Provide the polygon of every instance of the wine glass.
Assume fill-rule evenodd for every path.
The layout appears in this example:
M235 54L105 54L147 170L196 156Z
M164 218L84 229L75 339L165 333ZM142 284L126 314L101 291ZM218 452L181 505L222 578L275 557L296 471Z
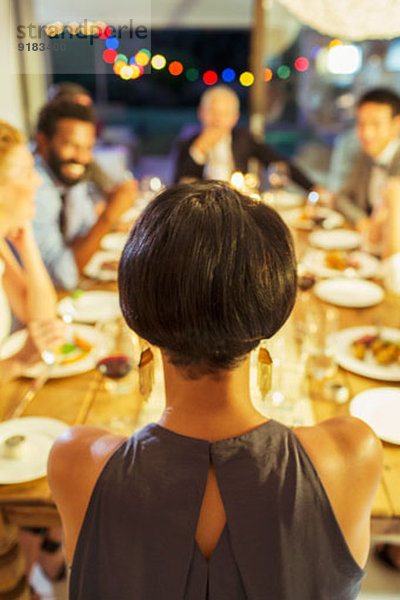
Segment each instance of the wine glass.
M271 162L267 169L267 174L268 180L272 188L276 190L282 190L287 187L290 179L289 172L289 168L286 162L282 161Z
M97 370L106 378L105 385L106 389L114 394L127 394L133 389L133 378L128 376L138 364L138 356L133 332L129 329L121 317L116 320L102 323L97 325L98 330L104 341L100 349L96 366Z

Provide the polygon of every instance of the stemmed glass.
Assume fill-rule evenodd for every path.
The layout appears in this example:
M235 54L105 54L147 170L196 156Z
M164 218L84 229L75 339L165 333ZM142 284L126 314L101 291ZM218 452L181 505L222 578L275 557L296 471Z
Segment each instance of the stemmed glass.
M136 349L134 343L134 335L125 323L121 317L116 320L102 323L97 325L97 328L103 341L99 349L96 367L99 372L106 378L105 386L107 390L114 394L127 394L133 388L133 382L129 375L138 363L138 358Z

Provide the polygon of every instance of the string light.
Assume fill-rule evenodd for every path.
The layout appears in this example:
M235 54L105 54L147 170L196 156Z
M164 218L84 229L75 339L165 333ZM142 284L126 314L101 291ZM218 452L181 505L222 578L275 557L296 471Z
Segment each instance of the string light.
M251 86L254 82L254 76L251 72L247 71L245 71L240 75L239 80L241 84L241 85L246 87Z
M168 68L171 75L178 76L183 72L183 66L181 62L177 61L172 61L169 66Z
M231 82L235 79L236 75L235 71L233 69L229 68L225 68L222 73L222 78L226 83L230 83Z
M120 60L118 60L114 63L113 67L114 73L118 75L120 75L121 71L123 67L127 66L125 62Z
M273 77L273 73L271 69L269 68L265 68L264 73L264 81L267 82L271 81Z
M106 63L112 64L114 63L117 56L117 54L116 50L108 49L106 49L103 53L103 59L104 59Z
M333 39L329 44L329 48L332 48L339 45L343 45L343 42L341 40L337 39Z
M218 76L216 72L212 70L207 70L203 75L203 80L206 85L214 85L218 80Z
M115 36L111 36L106 39L105 44L106 48L109 49L116 50L119 46L119 41Z
M159 70L163 69L166 65L166 60L164 56L159 54L153 56L151 60L151 64L154 69Z
M131 66L132 70L132 74L131 79L136 79L140 77L143 73L143 68L138 66L139 65L133 65Z
M192 82L197 81L199 77L199 73L198 69L194 68L189 68L186 72L186 77L188 81Z
M309 67L309 63L310 64L308 59L304 57L298 57L295 62L295 69L296 67L297 71L302 72L306 71Z
M113 65L113 71L124 79L135 79L143 74L145 66L150 63L154 70L161 70L166 67L167 63L165 56L158 54L151 56L149 49L143 48L130 58L128 63L128 57L122 53L118 54L119 41L112 32L111 28L102 22L96 22L96 33L100 39L104 39L106 48L103 53L104 61ZM246 88L253 85L255 78L253 72L245 71L239 75L239 83ZM300 55L294 62L294 68L299 72L307 71L310 66L310 59ZM218 82L219 77L216 71L209 69L203 75L202 79L206 85L213 85ZM184 66L180 61L172 61L168 67L169 73L174 76L183 74ZM221 72L221 79L228 84L235 80L236 76L234 69L227 67ZM276 74L279 78L284 80L289 78L291 74L291 68L287 65L280 65L277 69ZM186 72L186 81L195 82L199 77L199 70L191 66ZM57 35L61 23L57 22L46 26L47 31L49 36ZM270 68L264 68L264 82L272 81L274 73ZM332 39L329 44L329 51L338 46L346 47L340 39ZM311 48L310 57L315 60L322 49L318 44ZM80 24L73 22L66 27L71 34L77 32ZM93 35L92 28L82 27L79 28L87 34Z
M105 40L111 36L112 35L112 31L111 28L104 23L100 24L98 24L99 28L98 29L98 37Z
M286 65L281 65L277 70L277 74L280 79L286 79L290 77L291 71L290 67Z
M150 62L150 58L148 54L142 50L141 50L136 54L135 58L136 62L139 66L145 66Z
M122 67L120 71L120 77L125 80L127 80L131 78L133 74L133 67L131 66L126 65Z

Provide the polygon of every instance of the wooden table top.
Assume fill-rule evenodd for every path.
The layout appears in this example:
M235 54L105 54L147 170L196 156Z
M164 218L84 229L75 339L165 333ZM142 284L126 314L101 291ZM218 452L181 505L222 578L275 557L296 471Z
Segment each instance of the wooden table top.
M63 379L49 380L26 409L23 416L45 416L60 419L70 425L87 423L88 424L103 425L114 415L126 415L134 424L137 420L141 409L142 401L137 384L133 392L127 395L111 396L104 386L104 381L99 373L94 370L87 373ZM32 482L0 486L0 505L8 518L21 525L51 525L58 520L46 477ZM382 524L381 531L400 533L400 446L384 443L384 473L373 505L373 516L378 518ZM386 295L384 301L376 307L361 309L337 309L340 328L374 324L378 318L382 325L400 328L400 296ZM0 419L4 419L17 405L20 398L31 382L25 378L2 385L0 397ZM340 374L350 391L350 399L363 390L386 385L400 387L400 383L387 383L365 378L340 369ZM312 404L317 422L334 416L349 414L349 402L340 405L313 397ZM312 292L307 292L310 311L328 306L320 302ZM115 284L109 284L100 288L115 289ZM295 312L291 319L297 318Z

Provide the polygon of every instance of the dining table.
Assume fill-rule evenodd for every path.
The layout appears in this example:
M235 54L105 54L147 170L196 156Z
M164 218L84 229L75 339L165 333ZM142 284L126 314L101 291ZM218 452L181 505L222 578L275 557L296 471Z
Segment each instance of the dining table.
M157 419L162 412L164 400L162 365L157 349L153 349L155 358L156 383L150 397L145 399L141 393L138 377L134 380L133 388L125 393L113 394L107 387L104 376L94 368L86 372L63 378L50 378L23 410L21 417L50 417L61 421L70 426L86 424L110 428L127 436L148 422ZM29 598L27 587L22 575L21 556L17 561L18 527L50 527L60 525L60 520L46 476L27 482L0 485L0 583L0 598ZM383 441L383 474L373 503L371 525L372 535L378 540L400 543L400 445ZM326 397L311 380L302 378L305 387L302 391L312 423L317 423L330 418L349 415L350 400L359 393L373 388L389 386L400 389L400 381L389 382L368 378L339 367L336 375L348 393L341 401ZM337 329L370 325L379 322L380 326L400 328L400 296L385 292L383 300L374 306L363 308L335 307ZM324 312L330 308L329 304L319 299L311 289L300 293L294 311L280 334L280 339L287 344L293 344L292 336L306 309L310 315ZM29 378L21 378L1 384L0 401L0 420L5 421L17 411L20 403L31 382ZM116 281L102 282L83 277L80 284L84 290L118 290ZM283 358L275 355L272 348L273 371L275 362L284 373L287 366ZM296 356L294 352L291 367L296 367ZM303 243L308 233L301 233ZM21 595L15 595L18 585ZM280 345L275 344L277 353ZM268 415L268 402L265 410Z

